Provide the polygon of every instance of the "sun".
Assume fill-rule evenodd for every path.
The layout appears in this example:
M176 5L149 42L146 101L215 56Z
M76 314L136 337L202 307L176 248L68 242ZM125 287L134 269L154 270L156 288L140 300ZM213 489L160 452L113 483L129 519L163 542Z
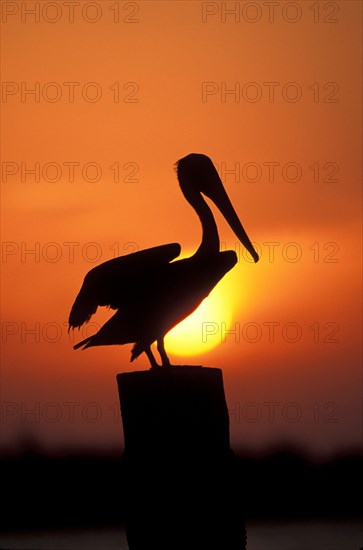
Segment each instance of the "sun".
M165 345L168 353L179 356L188 356L199 355L209 351L221 344L223 338L230 327L233 319L234 304L233 293L231 282L227 274L217 285L208 296L193 313L170 331L165 338Z

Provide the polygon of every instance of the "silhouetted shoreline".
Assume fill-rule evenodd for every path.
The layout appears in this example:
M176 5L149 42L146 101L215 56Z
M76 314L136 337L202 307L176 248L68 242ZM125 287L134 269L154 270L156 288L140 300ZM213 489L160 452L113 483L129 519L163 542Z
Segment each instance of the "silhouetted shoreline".
M2 499L4 503L1 526L1 531L97 526L110 527L124 524L125 503L122 499L124 482L123 477L123 456L113 454L95 455L76 453L55 457L51 457L28 448L22 455L1 457L0 462L2 477ZM359 484L363 463L363 455L345 455L330 461L312 463L292 450L283 449L264 456L236 455L237 475L242 479L243 493L240 498L244 505L244 520L304 520L309 519L358 518L362 513Z

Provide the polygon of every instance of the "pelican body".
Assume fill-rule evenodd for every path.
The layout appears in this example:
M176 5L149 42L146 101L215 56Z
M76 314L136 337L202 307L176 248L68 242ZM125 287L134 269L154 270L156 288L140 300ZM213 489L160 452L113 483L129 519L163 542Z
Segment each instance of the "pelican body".
M203 154L190 154L176 162L176 170L182 193L198 215L202 226L202 241L196 253L191 257L174 261L181 253L181 244L173 243L151 248L107 261L89 271L74 303L69 318L69 328L78 328L87 323L99 306L107 306L117 311L102 327L98 332L75 345L74 349L105 345L118 345L133 343L131 362L145 351L152 368L159 367L150 347L156 340L163 367L170 365L164 344L164 337L170 330L194 311L223 277L237 263L237 254L233 251L221 252L218 231L212 212L203 196L210 198L219 209L236 235L257 263L259 258L240 221L229 199L211 159Z

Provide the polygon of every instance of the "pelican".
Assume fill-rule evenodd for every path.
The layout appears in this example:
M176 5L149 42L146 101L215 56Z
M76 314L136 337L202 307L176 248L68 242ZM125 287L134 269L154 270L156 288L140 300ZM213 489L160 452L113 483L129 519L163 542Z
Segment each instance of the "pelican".
M216 169L207 155L192 153L179 160L175 166L181 191L200 219L202 230L202 240L195 254L191 257L174 261L181 253L181 244L175 243L158 246L107 261L89 271L72 307L69 318L69 329L79 328L88 322L99 306L107 306L117 311L102 327L98 332L75 345L74 349L105 345L120 345L132 342L131 362L144 352L149 359L152 369L160 367L151 350L151 345L156 341L163 368L171 365L164 346L164 337L170 330L194 311L223 277L238 262L235 251L220 251L220 242L217 227L212 212L203 195L213 201L231 227L237 237L257 262L259 258L230 201Z

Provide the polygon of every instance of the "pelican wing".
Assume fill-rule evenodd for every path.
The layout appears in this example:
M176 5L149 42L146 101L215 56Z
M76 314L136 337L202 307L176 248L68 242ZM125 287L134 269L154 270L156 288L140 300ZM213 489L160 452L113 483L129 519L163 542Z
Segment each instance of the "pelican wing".
M70 312L69 323L70 328L79 327L86 323L97 310L98 306L106 306L116 309L131 301L135 293L145 281L155 279L164 266L180 255L181 248L179 243L172 243L155 247L112 259L92 269L86 276Z

